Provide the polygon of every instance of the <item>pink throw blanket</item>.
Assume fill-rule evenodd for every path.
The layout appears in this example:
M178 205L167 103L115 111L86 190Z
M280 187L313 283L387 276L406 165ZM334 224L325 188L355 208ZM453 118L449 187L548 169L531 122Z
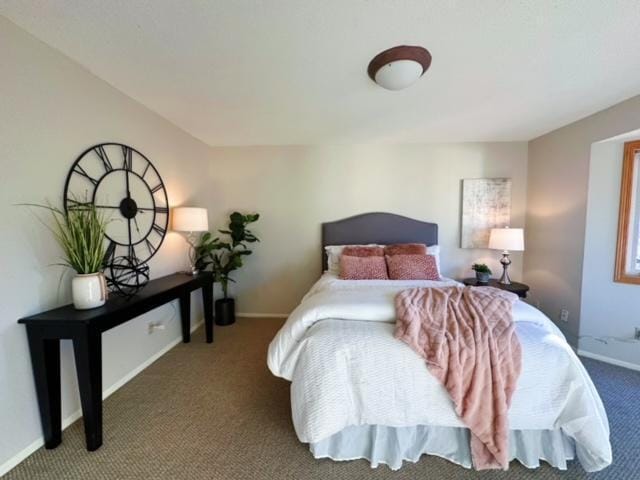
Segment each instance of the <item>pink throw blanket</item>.
M456 412L471 431L471 450L475 469L508 468L508 411L521 369L521 348L515 332L511 309L518 296L514 294L491 287L439 287L435 288L417 288L400 292L395 300L397 316L395 336L406 343L425 359L428 369L445 387L454 403Z

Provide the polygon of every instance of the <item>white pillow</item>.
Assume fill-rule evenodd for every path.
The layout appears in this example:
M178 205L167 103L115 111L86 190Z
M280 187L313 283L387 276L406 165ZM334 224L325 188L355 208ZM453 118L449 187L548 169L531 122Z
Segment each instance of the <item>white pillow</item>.
M435 261L438 273L442 279L442 275L440 265L440 249L439 245L433 245L427 247L427 253L428 255L432 255L435 257Z
M369 244L365 245L333 245L325 246L325 250L328 259L327 264L327 272L337 275L340 273L340 259L343 249L348 246L380 246L376 244ZM440 249L439 245L427 246L427 254L435 256L436 265L439 275L442 277L440 265Z
M358 246L362 247L367 246L379 246L375 244L368 244L366 245L333 245L325 246L325 251L327 255L327 272L337 275L339 275L340 271L340 258L342 254L342 251L345 247Z

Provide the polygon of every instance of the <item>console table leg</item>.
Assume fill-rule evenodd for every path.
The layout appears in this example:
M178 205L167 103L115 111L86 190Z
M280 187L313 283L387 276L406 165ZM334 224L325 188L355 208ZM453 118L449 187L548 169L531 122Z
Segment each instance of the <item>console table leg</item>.
M27 333L31 358L41 422L46 448L53 449L61 443L61 397L60 372L60 344L59 339L44 339L28 326Z
M101 333L87 329L73 338L74 353L82 408L87 450L94 451L102 445L102 358Z
M183 343L189 343L191 335L190 332L190 320L191 315L190 308L190 292L186 292L181 294L179 300L180 305L181 327L182 327Z
M213 324L214 320L213 311L213 284L208 285L203 285L202 290L203 301L205 322L206 338L207 343L213 343Z

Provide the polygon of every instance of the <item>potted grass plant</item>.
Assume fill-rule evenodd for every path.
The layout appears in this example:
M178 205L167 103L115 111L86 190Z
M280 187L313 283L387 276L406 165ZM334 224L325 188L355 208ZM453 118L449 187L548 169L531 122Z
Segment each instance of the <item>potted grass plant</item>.
M247 244L260 241L247 227L248 224L256 222L259 218L259 214L250 214L244 215L238 212L230 214L228 229L218 231L222 234L228 236L228 241L223 241L208 232L204 234L196 248L196 268L204 271L210 266L214 276L214 281L220 283L223 294L223 298L215 301L215 321L217 325L232 325L235 321L235 299L229 296L229 283L236 283L231 277L232 272L242 267L244 263L243 259L252 253Z
M483 284L488 284L492 272L489 267L485 264L480 264L476 263L472 265L472 269L475 273L477 282Z
M60 264L74 270L76 274L72 280L72 296L74 307L81 310L99 307L105 303L107 296L107 291L105 278L102 272L105 253L104 237L107 220L99 213L91 202L77 204L74 208L65 211L49 205L29 205L47 209L51 213L53 220L53 226L47 225L63 252L62 260Z

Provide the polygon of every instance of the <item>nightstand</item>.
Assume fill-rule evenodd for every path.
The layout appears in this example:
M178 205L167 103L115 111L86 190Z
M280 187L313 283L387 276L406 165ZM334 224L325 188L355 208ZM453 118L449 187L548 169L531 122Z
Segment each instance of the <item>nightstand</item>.
M495 279L490 279L488 284L483 283L479 283L475 278L467 278L459 281L465 284L463 285L470 286L489 286L502 289L516 294L522 298L526 298L527 293L530 289L528 285L516 282L506 285L500 283Z

